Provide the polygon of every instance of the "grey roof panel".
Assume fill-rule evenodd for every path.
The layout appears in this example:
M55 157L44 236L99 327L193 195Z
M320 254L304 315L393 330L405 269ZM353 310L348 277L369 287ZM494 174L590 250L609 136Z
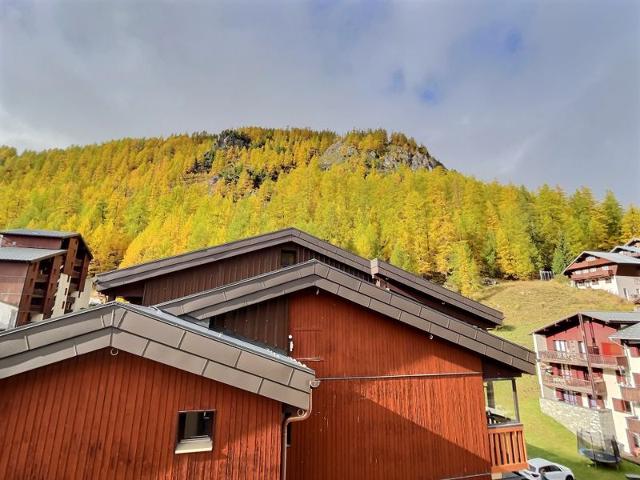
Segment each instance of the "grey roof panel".
M154 308L113 302L107 304L20 327L0 333L0 379L84 353L110 346L199 375L203 376L280 401L284 401L300 408L308 408L310 383L315 377L314 371L294 359L260 346L203 327ZM257 387L267 381L278 385L277 394L270 390L258 391Z
M70 232L50 230L34 229L19 228L15 229L12 229L0 231L0 234L9 234L25 236L29 236L49 238L61 238L61 239L79 236L79 233L75 232Z
M269 298L285 295L289 292L312 287L320 288L371 309L377 312L477 352L479 347L470 348L482 344L486 353L498 349L502 354L497 357L484 354L504 363L504 358L511 359L506 363L510 366L518 363L518 369L524 372L533 374L535 370L535 361L529 361L532 352L521 346L491 334L479 328L400 295L375 286L376 291L371 289L360 289L361 283L358 279L334 267L323 264L316 259L305 262L237 282L156 305L156 308L172 313L182 312L197 318L204 318L258 303L266 298L261 292L270 291ZM323 265L322 270L328 268L327 279L318 275L315 268L309 269L309 265ZM308 273L299 275L294 273L303 271ZM237 296L238 291L244 292L243 296ZM520 358L522 362L515 362Z
M636 323L618 331L609 337L618 340L640 341L640 323Z
M500 324L504 316L501 312L476 301L472 300L432 282L426 280L379 259L372 259L371 266L372 273L398 281L441 300L457 305L461 307L485 318L495 323Z
M36 248L20 247L0 247L0 261L32 262L37 261L65 253L65 250L60 250Z
M620 251L625 251L636 254L640 254L640 248L628 246L624 245L625 246L617 246L613 248L610 252L611 253L617 253Z
M533 334L540 333L549 328L560 324L561 323L577 318L580 313L583 316L609 323L631 323L640 322L640 312L602 311L580 311L573 314L540 327L532 332Z
M634 322L640 322L640 312L628 312L606 311L583 311L582 314L589 317L607 322L617 322L621 323Z

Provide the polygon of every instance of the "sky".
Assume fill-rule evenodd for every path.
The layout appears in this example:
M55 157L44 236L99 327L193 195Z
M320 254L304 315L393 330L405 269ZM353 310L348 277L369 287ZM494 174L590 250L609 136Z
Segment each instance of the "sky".
M487 180L517 183L534 189L546 183L571 191L585 184L600 198L610 188L623 204L640 204L640 1L509 0L385 1L179 1L56 1L0 0L0 143L23 149L41 149L106 141L115 138L165 135L206 130L212 132L239 126L306 127L344 132L354 129L383 128L411 135L448 167Z

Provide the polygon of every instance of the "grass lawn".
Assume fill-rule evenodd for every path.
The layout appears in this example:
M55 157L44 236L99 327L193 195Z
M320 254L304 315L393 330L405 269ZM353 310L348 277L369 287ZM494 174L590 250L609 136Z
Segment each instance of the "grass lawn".
M493 333L533 349L532 338L530 332L541 326L581 310L610 310L627 311L632 310L632 305L604 292L577 290L559 281L544 282L538 281L527 281L523 282L507 282L485 289L477 300L500 310L505 314L504 325ZM575 435L551 418L541 412L538 401L539 395L539 387L535 376L524 375L518 382L518 388L521 418L525 426L525 433L529 458L542 457L567 466L573 470L577 480L590 479L605 480L624 479L624 473L633 473L640 474L640 467L624 461L618 470L592 467L586 458L578 454Z

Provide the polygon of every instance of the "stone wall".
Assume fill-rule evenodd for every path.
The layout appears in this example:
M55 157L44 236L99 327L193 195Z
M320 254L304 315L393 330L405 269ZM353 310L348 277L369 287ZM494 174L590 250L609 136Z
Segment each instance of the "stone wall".
M615 432L612 413L609 409L602 409L596 410L574 405L567 404L563 402L541 398L540 404L542 412L550 416L574 433L581 429L600 433L606 437L615 437Z

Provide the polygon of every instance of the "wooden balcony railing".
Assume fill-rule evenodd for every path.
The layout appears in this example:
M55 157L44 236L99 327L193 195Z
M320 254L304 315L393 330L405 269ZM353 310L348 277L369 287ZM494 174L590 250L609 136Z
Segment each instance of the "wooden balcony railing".
M576 281L582 280L603 279L610 278L614 276L614 272L611 270L603 270L599 269L594 272L576 273L571 274L571 280Z
M588 380L571 377L543 374L542 377L542 382L546 385L551 387L586 393L592 393L592 388L591 381ZM606 391L606 384L602 378L594 378L594 385L597 394L604 394Z
M632 402L640 402L640 387L620 386L622 398L624 400Z
M491 426L488 428L489 434L489 440L490 456L492 464L492 473L503 473L521 470L527 468L527 456L523 428L522 424L513 424L501 426Z
M616 367L620 366L619 363L618 356L614 356L595 354L588 354L580 352L564 352L549 350L539 352L539 359L546 362L559 363L586 366L587 364L587 354L593 367ZM619 361L623 363L624 359Z

